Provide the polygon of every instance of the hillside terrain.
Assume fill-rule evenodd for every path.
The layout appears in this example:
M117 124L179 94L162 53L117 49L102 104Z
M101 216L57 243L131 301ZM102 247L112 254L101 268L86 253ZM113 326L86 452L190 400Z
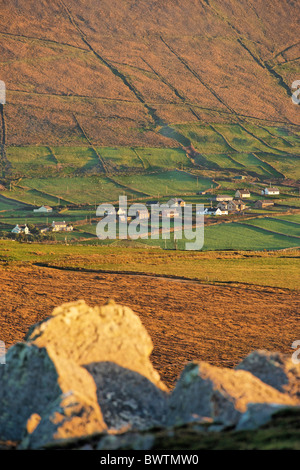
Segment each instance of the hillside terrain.
M0 49L1 77L7 87L7 103L1 107L1 149L2 183L12 189L11 198L37 205L41 199L51 204L59 198L61 203L94 202L95 196L83 188L94 186L101 201L114 197L122 191L134 197L143 197L164 192L172 194L180 190L183 174L169 174L169 170L177 171L185 170L190 180L184 190L207 189L216 177L229 177L241 173L263 180L286 180L294 182L299 179L300 123L298 108L291 101L291 85L299 76L300 45L299 38L299 9L295 1L208 0L168 1L108 1L96 2L67 0L41 1L38 5L32 0L10 0L1 7ZM136 181L136 175L148 176L153 176L153 190L145 188L142 179ZM162 182L157 181L156 175L163 172L166 176ZM195 174L205 178L195 186ZM124 175L133 176L129 182ZM89 180L97 175L98 180Z
M213 366L233 368L253 349L275 350L290 355L292 343L299 338L300 158L300 108L292 103L292 83L300 79L299 4L294 0L58 0L6 0L0 7L0 81L6 84L6 104L0 104L0 338L10 350L23 340L29 327L46 319L54 307L65 302L85 299L92 307L110 299L133 308L150 335L154 346L151 359L166 385L173 388L188 361L209 361ZM237 201L237 189L250 192L236 210L204 216L204 247L198 251L185 251L186 238L177 239L174 219L170 223L170 239L98 240L96 207L105 201L117 205L120 195L126 195L129 202L165 202L174 197L183 198L185 203L202 204L208 208L219 201L216 195ZM299 448L299 408L295 414L286 412L258 432L201 433L193 425L175 429L173 433L156 430L154 449L247 448ZM54 231L55 223L65 223L69 230ZM272 186L279 191L270 197L263 192ZM15 447L14 443L0 442L0 448ZM192 221L195 227L196 213L194 209ZM99 445L89 440L89 447Z

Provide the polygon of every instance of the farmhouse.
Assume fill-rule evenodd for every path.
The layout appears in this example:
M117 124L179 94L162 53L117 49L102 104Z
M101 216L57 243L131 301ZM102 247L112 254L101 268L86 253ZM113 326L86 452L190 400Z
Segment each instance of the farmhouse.
M215 214L217 216L224 215L228 215L228 210L224 210L224 209L217 208Z
M275 187L270 187L263 189L261 193L263 195L279 195L280 193L279 189Z
M225 202L232 201L233 199L233 197L228 195L217 195L211 199L218 202Z
M236 177L235 175L233 179L236 180L242 180L246 179L246 176L244 175L237 175Z
M28 235L30 233L29 229L27 225L18 225L18 224L12 229L11 233L19 234L21 233L25 233L23 234Z
M137 210L136 213L136 218L140 219L141 220L149 219L149 215L148 210L144 209L145 210Z
M243 190L238 189L235 194L236 199L237 198L241 198L241 199L245 198L249 198L251 195L249 191L250 190L242 189Z
M124 208L119 208L117 212L118 217L124 216L125 218L126 214L126 210L122 209Z
M224 211L219 208L215 207L209 207L204 210L204 214L206 215L217 216L224 215L228 215L228 210Z
M52 231L56 232L61 231L73 231L73 226L69 224L68 225L65 221L61 222L62 221L57 222L53 221L52 226Z
M229 212L243 211L246 207L245 203L243 201L239 200L234 200L229 202L227 207Z
M228 209L228 202L220 202L217 204L217 208L218 208L222 211L227 211Z
M262 209L267 208L273 206L274 206L274 201L270 200L259 200L255 202L254 207L258 209Z
M170 206L174 206L177 207L179 206L184 207L185 205L185 201L183 199L177 198L173 198L169 200L167 204Z
M40 208L32 210L34 211L32 212L39 213L49 213L53 212L53 210L50 206L44 205L46 206L41 206Z

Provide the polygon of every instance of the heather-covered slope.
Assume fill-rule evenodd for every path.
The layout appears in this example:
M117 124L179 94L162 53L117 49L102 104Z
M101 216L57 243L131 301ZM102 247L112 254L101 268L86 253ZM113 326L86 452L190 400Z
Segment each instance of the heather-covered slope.
M271 124L300 124L298 107L292 104L290 88L293 81L299 78L299 9L296 1L280 0L188 0L184 2L167 0L148 1L88 0L55 0L51 2L28 0L9 0L0 6L0 45L1 79L7 83L7 103L5 107L6 145L50 144L69 145L105 145L178 146L178 142L159 133L159 125L197 122L242 122L246 119L256 123L258 119Z

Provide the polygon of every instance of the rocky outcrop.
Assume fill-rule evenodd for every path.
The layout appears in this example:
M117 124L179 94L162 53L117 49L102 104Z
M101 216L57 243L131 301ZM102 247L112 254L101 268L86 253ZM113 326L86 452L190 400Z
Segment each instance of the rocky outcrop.
M5 384L0 393L0 440L22 441L22 448L37 448L42 447L54 441L110 431L114 432L131 428L139 429L163 424L167 402L167 388L160 380L159 374L154 369L149 359L153 347L151 339L139 319L130 309L111 302L101 307L90 308L83 300L72 303L65 304L55 309L49 318L29 330L24 343L17 344L9 350L6 360L7 364L0 369L0 383Z
M50 348L39 348L34 345L19 343L8 350L6 361L6 365L0 368L0 381L1 385L0 400L0 440L20 441L24 437L25 433L32 434L35 447L42 445L54 438L58 440L106 430L106 425L103 420L97 400L95 383L87 371L73 363L57 356Z
M265 404L267 403L260 404L254 403L252 404L250 403L247 408L247 412L243 413L238 422L235 429L236 431L253 430L257 429L266 424L278 413L287 409L286 405L274 404ZM288 411L291 412L295 408L295 410L300 409L299 405L298 407L292 407L288 407Z
M236 370L245 370L250 372L255 376L262 380L265 383L273 387L283 393L286 393L300 400L300 368L299 364L294 364L292 358L278 352L272 352L260 350L250 353L236 368Z
M149 357L153 349L153 344L151 339L139 318L130 308L116 305L114 301L110 301L104 306L89 307L84 301L79 301L65 304L54 309L51 317L30 330L25 339L26 341L39 347L47 347L51 344L52 350L79 365L86 365L97 362L112 362L124 368L138 373L145 377L159 388L166 391L167 387L161 382L159 375L150 362Z
M97 394L98 400L105 422L109 429L114 429L118 430L130 427L134 429L146 429L152 426L159 426L164 425L167 408L167 395L163 392L147 378L136 372L122 367L112 362L94 362L85 367L93 378L97 387Z
M299 387L300 367L283 355L264 351L255 351L243 360L235 369L219 368L204 362L192 362L185 367L173 391L168 391L149 359L153 347L151 339L138 317L130 308L118 305L110 301L105 306L89 307L83 300L62 305L54 310L50 317L30 329L24 341L13 346L7 351L5 364L0 364L0 441L18 441L20 448L29 449L45 448L71 440L97 435L99 449L131 443L135 449L150 448L152 440L150 429L154 427L162 428L196 423L201 432L220 431L228 428L237 430L254 429L266 423L278 412L286 408L298 410L300 406ZM120 441L116 435L123 436Z
M204 417L211 418L229 426L234 426L239 422L241 415L247 411L248 405L252 403L267 404L280 404L288 406L296 405L297 401L296 399L280 392L274 388L263 382L248 371L240 370L234 370L215 367L205 362L195 362L189 364L183 372L170 398L169 409L167 420L168 425L176 425L198 420Z

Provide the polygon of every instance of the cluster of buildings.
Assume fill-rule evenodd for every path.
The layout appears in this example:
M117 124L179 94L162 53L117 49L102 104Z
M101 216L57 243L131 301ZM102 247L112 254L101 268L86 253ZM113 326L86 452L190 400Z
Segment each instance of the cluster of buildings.
M249 199L251 195L250 191L246 189L238 189L234 196L224 195L218 195L211 199L211 203L211 207L204 209L204 215L228 215L229 213L240 212L244 211L247 207L245 200ZM255 202L254 207L257 209L265 209L274 206L274 201L268 199L263 200L259 200ZM279 189L274 187L269 187L262 190L261 194L265 196L277 195L281 194L280 193ZM212 206L213 202L217 203L215 207Z
M27 225L28 224L22 225L17 224L12 230L11 233L18 234L24 233L25 235L29 235L30 233L30 231Z
M231 213L236 213L244 211L247 207L245 200L249 199L252 195L248 189L237 189L234 196L226 195L217 195L210 199L211 207L205 208L203 212L204 215L212 215L216 216L227 215ZM53 232L68 232L73 231L73 226L65 221L53 221L51 225L40 229L40 233ZM172 207L172 211L166 209L162 215L172 218L182 215L180 209L176 214L176 208L180 208L185 206L185 201L180 198L173 198L166 202L167 206ZM274 206L274 201L267 199L256 200L253 207L257 209L265 209ZM276 187L266 187L261 191L261 195L266 197L270 196L279 195L281 191ZM31 234L27 224L23 225L18 224L12 229L12 233L18 234L23 233L27 235ZM42 206L33 210L34 213L43 214L49 214L53 212L53 208L47 205ZM121 209L117 210L117 216L120 221L124 222L132 219L132 217L128 217L126 212ZM136 212L135 216L141 220L145 220L149 218L148 210L141 210ZM153 205L159 204L159 201L149 201L146 206L150 207ZM214 208L212 202L216 203Z
M51 225L40 229L40 233L53 232L68 232L73 231L73 226L65 221L53 221ZM18 224L12 229L11 233L18 234L25 233L23 234L28 235L31 233L27 224L23 225ZM46 206L41 206L40 208L36 209L33 210L34 213L47 214L52 213L54 209L49 206L45 205Z
M53 232L68 232L73 231L73 226L64 221L60 222L62 221L57 222L53 221L51 225L40 229L40 233ZM21 225L17 224L12 230L11 233L17 234L24 233L24 234L29 236L30 232L29 228L26 223L25 225Z

